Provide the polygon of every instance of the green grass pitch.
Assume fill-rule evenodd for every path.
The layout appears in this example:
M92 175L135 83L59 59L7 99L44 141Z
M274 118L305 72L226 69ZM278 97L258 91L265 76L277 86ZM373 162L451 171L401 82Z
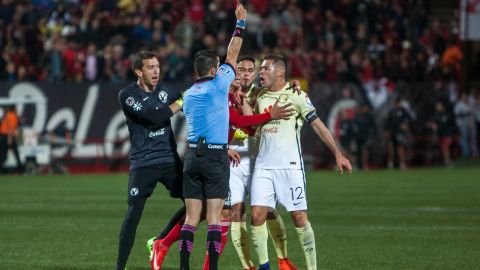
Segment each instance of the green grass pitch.
M307 175L307 185L310 219L316 234L317 254L319 269L480 269L480 168L458 168L453 170L437 169L427 169L404 171L383 171L357 172L350 176L342 175L332 172L314 172ZM26 177L22 176L0 176L0 269L49 269L62 270L85 269L114 269L116 257L119 229L126 210L126 196L127 174L111 175L57 176ZM156 234L180 205L180 201L168 198L160 185L148 203L137 233L137 238L128 263L129 270L150 269L145 248L146 240ZM305 269L302 252L290 218L282 211L288 232L289 256L301 269ZM203 223L197 231L192 259L193 269L201 269L205 250L206 227ZM240 270L241 266L230 241L220 260L220 270ZM163 269L178 269L178 247L175 243L168 255ZM270 242L269 250L274 269L277 269L274 249Z

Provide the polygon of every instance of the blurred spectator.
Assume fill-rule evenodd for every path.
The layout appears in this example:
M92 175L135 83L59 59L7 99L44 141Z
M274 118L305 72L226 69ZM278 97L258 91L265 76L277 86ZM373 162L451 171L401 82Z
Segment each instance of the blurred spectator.
M18 67L19 66L29 66L31 65L29 56L26 54L26 50L25 47L20 47L17 52L12 55L12 60L14 64Z
M124 58L124 47L120 44L115 44L109 51L105 50L105 72L107 76L111 82L122 82L127 80L128 73L130 66L130 61L128 58Z
M381 78L372 80L371 81L364 85L367 95L367 97L374 110L380 109L387 101L389 97L389 95L387 87L387 79L385 78Z
M194 30L195 32L194 26L190 18L190 16L186 15L180 23L175 27L174 31L174 35L175 39L182 48L187 51L187 52L191 50L194 36Z
M367 48L367 51L371 60L375 60L380 59L383 55L385 51L385 47L384 45L379 43L378 38L378 36L374 34L370 38L370 42Z
M452 40L450 41L449 41L447 49L444 52L441 60L443 65L453 70L456 77L457 81L461 81L462 77L461 70L461 62L463 59L463 53L460 47L457 43Z
M30 80L29 75L27 69L27 67L23 65L22 65L18 67L17 72L16 81L20 82L22 81L26 81Z
M453 117L447 112L443 103L438 100L435 105L435 111L434 120L432 124L432 127L437 137L438 144L440 147L443 163L445 167L450 167L454 164L451 161L450 146L451 148L453 133L454 135L455 125Z
M5 75L4 74L4 79L9 82L16 82L17 80L17 76L15 68L15 64L12 62L8 62L6 66Z
M473 115L473 111L469 104L467 94L461 93L459 100L455 104L454 108L454 112L456 117L456 121L460 134L460 144L463 158L467 158L471 156L477 156L476 149L472 149L473 136L475 133L474 119Z
M48 56L47 60L48 78L50 81L58 81L63 80L64 74L64 63L62 55L62 53L64 49L64 45L61 39L53 39L52 44L52 48L49 53Z
M403 98L397 97L394 104L394 108L389 111L387 118L385 122L386 134L389 141L388 147L387 152L388 150L388 168L394 168L395 160L398 160L398 165L401 170L406 169L406 153L408 145L408 137L410 133L412 121L410 116L406 109L402 106Z
M57 126L53 130L48 130L44 140L51 146L52 152L58 151L58 150L62 151L61 156L69 155L74 146L72 130L65 122ZM63 174L69 172L59 159L53 158L52 159L49 165L49 172L56 174Z
M472 117L471 130L470 135L471 133L470 143L472 151L472 157L474 158L478 158L479 156L479 151L477 141L478 134L479 130L477 128L477 115L479 110L478 105L479 105L476 100L476 93L475 89L471 89L473 90L468 94L467 101L468 105L472 111Z
M72 130L64 123L54 127L56 128L48 131L47 132L45 140L53 147L51 148L67 146L69 148L73 147L73 143Z
M339 126L339 133L340 145L342 149L343 154L351 160L354 158L353 153L354 153L354 149L355 131L354 122L351 115L350 115L349 111L345 110L341 112Z
M356 152L357 160L357 165L359 169L368 170L369 166L369 156L370 150L377 135L377 130L374 118L369 105L367 103L363 103L359 108L355 116L354 122L355 124L355 139L357 146Z
M82 66L81 68L81 63L78 62L77 54L77 50L76 49L77 45L73 40L69 40L65 49L62 54L62 63L64 64L65 76L66 80L69 81L74 81L76 77L81 72Z
M429 13L430 1L371 0L367 1L324 1L304 0L300 1L252 0L248 2L249 15L242 53L249 54L259 59L267 53L280 53L286 56L292 76L313 85L350 82L360 89L359 96L367 100L380 128L384 124L377 121L389 108L390 96L397 96L398 87L406 81L410 86L408 92L415 90L415 97L408 97L417 104L412 104L412 116L422 105L421 100L427 100L432 105L439 97L429 100L429 96L440 96L450 112L451 103L457 102L461 87L463 54L456 35L456 29L450 25L444 25ZM191 59L195 52L202 49L215 49L221 56L226 54L226 41L234 26L229 22L234 13L233 2L220 0L206 1L199 0L153 1L128 0L114 1L60 1L46 0L24 1L0 0L0 80L13 82L31 80L90 82L106 81L123 83L131 79L133 75L129 70L131 53L143 48L157 52L161 65L161 76L168 81L192 81L194 72ZM480 66L479 52L469 73L471 78L475 77ZM418 82L426 84L420 89L412 86ZM437 94L432 95L428 89L431 85ZM318 87L311 87L310 91L317 91ZM478 102L471 103L472 110Z
M260 48L268 49L268 52L272 52L273 48L277 47L277 40L278 38L276 33L273 28L271 18L267 18L263 20L262 25L257 31L257 46Z
M472 101L472 105L476 127L476 136L477 134L476 140L477 152L479 152L480 150L480 102L480 88L476 88L473 92L472 95L473 99Z
M17 139L19 135L19 124L20 126L19 118L16 112L15 105L5 107L4 115L0 121L0 170L3 171L4 169L4 164L7 159L8 150L12 150L14 154L16 161L17 168L17 172L22 172L22 165L19 154L18 149Z
M94 43L90 43L87 48L87 50L85 62L86 63L85 68L85 78L89 81L95 81L101 78L103 78L103 70L102 68L104 64L103 58L98 54L96 46Z
M184 65L176 59L190 59L198 49L215 48L229 34L233 25L228 24L228 18L233 16L233 4L229 1L202 1L198 0L156 1L125 0L119 1L77 1L76 5L63 1L35 1L31 2L3 0L0 5L0 48L5 65L12 61L15 77L20 66L26 66L27 79L42 80L93 81L97 80L120 81L128 79L125 67L132 52L142 48L158 51L170 60L162 65L163 70L176 69L168 75L171 80L182 80L194 73L192 65ZM428 20L428 5L423 1L342 1L338 3L326 1L252 1L248 3L249 17L243 51L258 57L266 53L283 53L296 65L306 65L291 71L307 80L324 80L331 83L346 80L358 82L360 77L366 85L373 77L373 70L381 70L383 77L395 84L400 80L423 80L428 73L432 79L441 80L454 73L456 82L460 79L458 62L462 60L461 52L456 44L450 41L447 49L447 40L455 40L452 34L436 19ZM4 80L10 79L3 67L0 76ZM94 45L97 56L97 65L91 51ZM225 48L220 48L218 53L225 54ZM182 51L170 48L181 47Z

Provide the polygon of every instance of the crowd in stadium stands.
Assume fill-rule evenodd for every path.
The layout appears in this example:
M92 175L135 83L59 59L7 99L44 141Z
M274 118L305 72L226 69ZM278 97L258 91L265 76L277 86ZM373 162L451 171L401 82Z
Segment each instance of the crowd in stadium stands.
M466 110L474 113L467 113L468 117L475 115L477 127L480 122L479 109L480 98L471 96L462 110L454 108L454 103L460 104L458 85L462 85L462 72L461 62L464 57L457 38L458 29L454 26L441 25L440 21L428 15L433 1L381 0L345 0L333 1L299 0L250 0L247 7L249 14L243 52L259 57L271 52L287 55L291 76L313 84L317 82L353 82L362 89L364 99L368 100L374 110L381 108L389 99L389 95L403 82L431 82L437 89L446 88L448 93L448 110L461 118ZM122 0L118 1L100 0L71 0L67 1L41 0L24 1L2 0L0 4L0 80L14 82L29 80L40 81L67 81L71 82L94 81L124 82L133 79L133 74L129 72L131 55L142 48L155 51L161 60L162 79L166 81L184 80L191 81L193 76L192 54L201 49L214 49L221 55L225 55L234 15L233 1L217 0L210 1L198 0ZM475 155L477 150L463 150Z
M149 0L96 1L78 0L62 1L44 0L24 1L2 0L0 6L0 18L1 79L11 81L33 80L44 81L85 81L106 80L115 82L128 80L132 75L128 72L131 54L141 48L155 50L162 59L165 80L191 78L193 74L191 56L197 50L207 48L215 50L221 55L225 55L227 40L233 26L233 1L173 0ZM291 76L328 82L343 80L360 80L365 83L384 77L392 84L400 80L424 81L427 77L433 79L452 78L459 80L460 65L463 55L451 31L427 16L430 1L416 1L415 6L404 0L340 1L316 1L312 0L282 1L253 0L248 2L249 17L244 51L260 55L270 52L278 52L287 55L291 69Z

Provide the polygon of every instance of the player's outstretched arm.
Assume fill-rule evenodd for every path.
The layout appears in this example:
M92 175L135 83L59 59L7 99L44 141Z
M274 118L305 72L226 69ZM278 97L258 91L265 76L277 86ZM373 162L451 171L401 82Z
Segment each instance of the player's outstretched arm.
M340 150L337 146L335 142L333 137L330 132L319 118L318 118L313 121L310 124L319 138L323 141L332 152L335 156L337 165L341 174L343 174L344 167L350 175L352 171L352 167L348 159L344 157Z
M282 106L278 104L279 102L277 101L271 110L267 112L259 114L241 115L236 112L231 106L229 109L229 118L230 116L229 122L233 125L238 128L252 127L261 124L265 123L271 120L283 119L287 120L291 116L294 109L292 108L290 103Z
M176 101L169 105L170 110L172 111L172 115L174 115L178 112L182 110L183 104L183 96L176 100Z
M237 9L236 7L235 13L237 21L236 23L236 27L233 34L227 49L226 63L228 63L233 66L235 66L243 42L242 35L245 28L247 14L246 10L242 4L238 4Z
M240 107L242 111L243 115L253 115L254 113L253 114L253 109L248 102L247 102L243 100L242 99L242 103L241 101Z

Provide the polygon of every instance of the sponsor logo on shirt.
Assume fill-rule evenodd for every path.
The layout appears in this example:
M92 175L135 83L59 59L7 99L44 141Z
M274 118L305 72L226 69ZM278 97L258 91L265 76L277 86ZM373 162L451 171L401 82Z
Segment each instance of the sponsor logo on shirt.
M269 134L274 134L278 133L278 127L273 127L269 128L264 128L263 131L264 133Z
M165 103L167 102L168 94L164 91L160 91L158 96L161 102Z
M269 124L278 125L280 125L281 121L280 123L280 120L271 120L267 123Z
M143 107L141 103L139 102L135 102L133 105L133 110L136 111L140 111L142 108Z
M165 134L165 128L162 128L162 129L155 131L151 131L149 132L149 136L150 138L160 136Z
M224 146L222 145L216 145L208 144L207 147L209 149L220 149L218 150L224 149Z

